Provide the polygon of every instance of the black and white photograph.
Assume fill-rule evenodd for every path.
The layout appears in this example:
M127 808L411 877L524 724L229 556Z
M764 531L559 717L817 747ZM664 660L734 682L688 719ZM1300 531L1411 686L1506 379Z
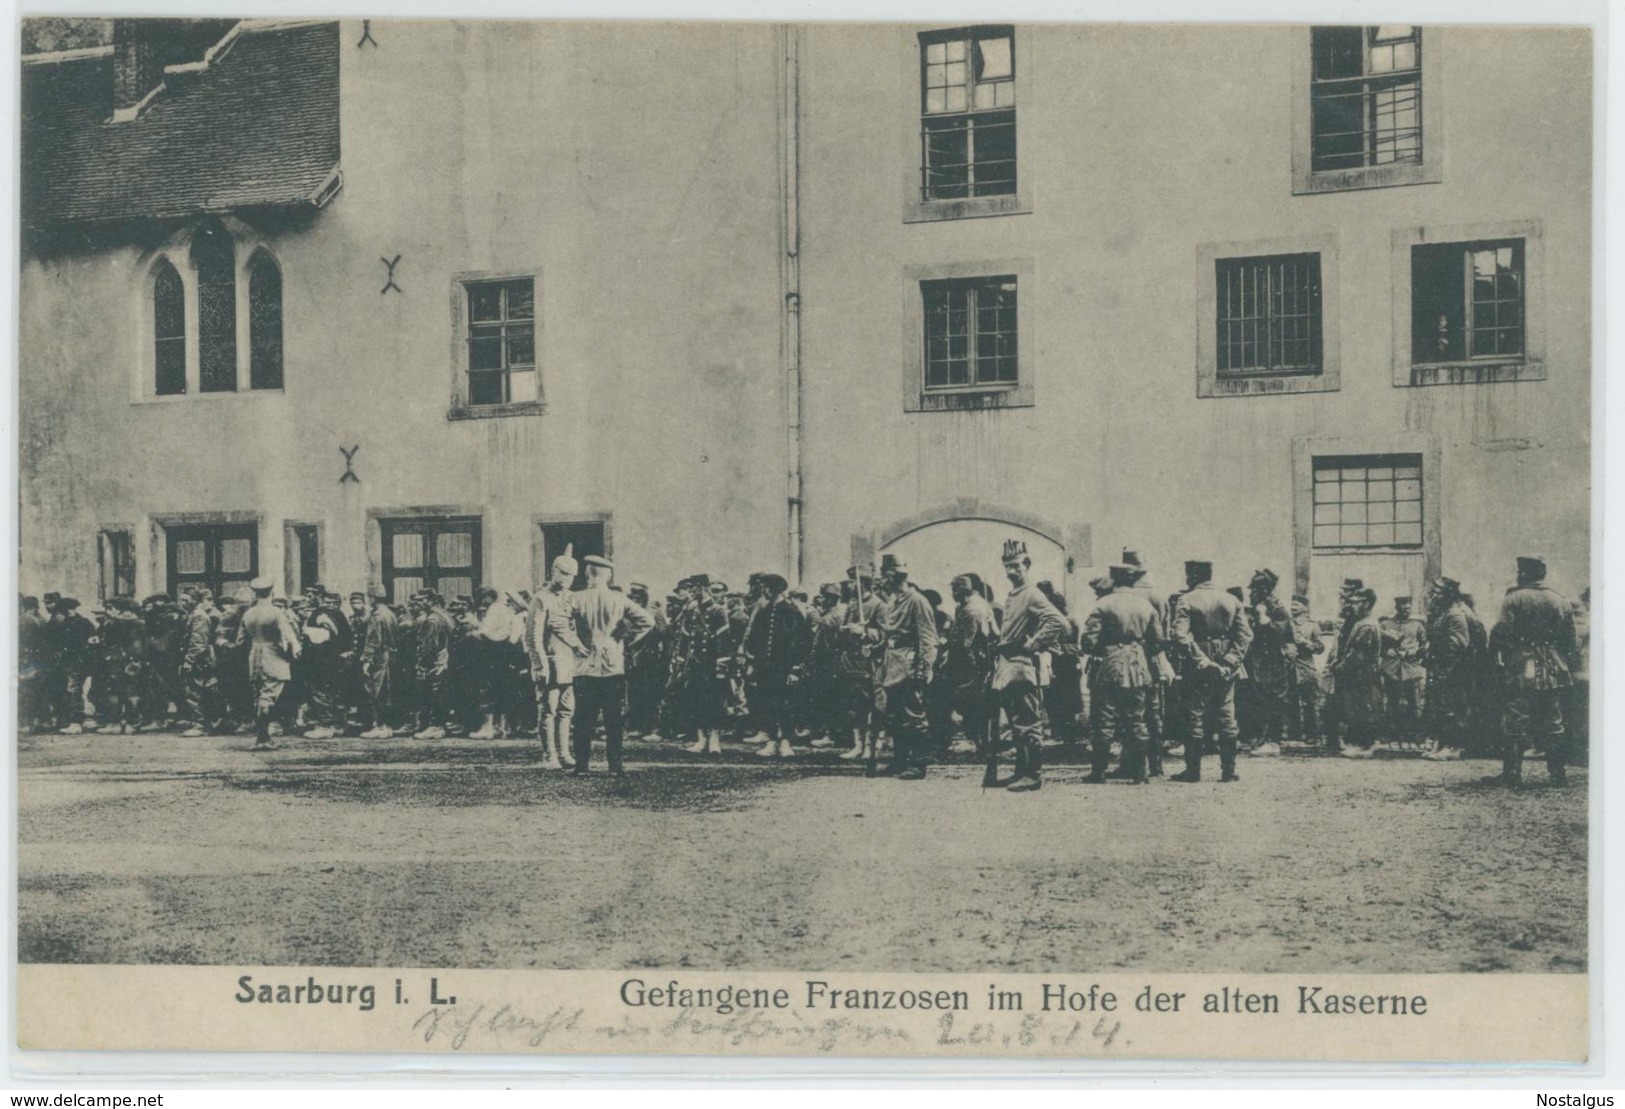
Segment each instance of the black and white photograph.
M281 968L437 968L436 1002L452 970L611 972L626 1006L709 972L964 977L978 999L993 975L1278 975L1296 1013L1318 976L1501 976L1565 976L1582 998L1590 965L1594 45L1588 26L974 22L909 23L31 16L21 21L16 959L26 967L238 967L214 999L240 1017Z

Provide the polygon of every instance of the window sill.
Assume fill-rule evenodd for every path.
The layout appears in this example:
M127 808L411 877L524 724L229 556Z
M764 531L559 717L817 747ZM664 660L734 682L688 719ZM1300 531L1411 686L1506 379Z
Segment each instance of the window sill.
M1010 194L962 199L926 200L908 199L905 203L904 222L909 223L992 217L1007 215L1029 214L1033 211L1030 199L1022 192Z
M1200 398L1296 394L1340 391L1340 373L1334 369L1323 369L1320 373L1219 376L1215 371L1199 370L1197 394Z
M1358 556L1370 555L1387 556L1419 556L1425 554L1425 547L1421 545L1399 546L1355 546L1312 547L1310 552L1314 555Z
M146 395L131 401L137 405L161 405L192 402L213 402L237 399L285 395L285 389L253 389L228 391L187 393L168 395Z
M1361 190L1442 182L1442 165L1436 160L1419 163L1374 166L1340 170L1314 171L1294 174L1293 193L1299 195Z
M1019 384L921 392L918 398L918 405L910 410L924 412L984 410L1035 406L1032 390Z
M1545 380L1547 376L1544 362L1517 359L1422 364L1412 365L1407 386L1421 386L1463 384L1479 384Z
M539 416L545 413L545 403L539 401L494 405L470 406L453 406L447 413L447 420L466 420L496 418L515 416Z

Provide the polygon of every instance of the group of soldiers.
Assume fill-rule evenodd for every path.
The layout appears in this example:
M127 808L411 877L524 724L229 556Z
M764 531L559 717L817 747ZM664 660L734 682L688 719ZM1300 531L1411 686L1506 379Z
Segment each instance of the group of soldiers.
M703 573L687 577L657 606L644 585L617 586L607 557L584 557L586 587L571 588L582 567L567 549L536 593L500 594L490 587L451 601L429 588L394 607L380 590L343 598L319 585L291 600L275 597L270 578L254 580L247 596L216 597L202 586L173 597L111 598L93 623L71 596L22 597L20 708L24 730L83 731L88 695L100 733L182 730L189 736L253 731L259 749L296 730L308 738L537 737L546 767L586 774L600 733L611 773L622 774L625 733L682 744L695 755L721 755L723 739L753 743L761 758L793 758L802 742L863 762L869 773L919 781L943 753L974 754L988 763L983 783L1022 792L1041 788L1045 747L1084 738L1091 782L1162 777L1164 758L1184 758L1172 781L1199 782L1204 755L1217 752L1221 782L1239 781L1237 753L1278 754L1286 743L1366 758L1383 742L1417 747L1431 759L1502 753L1501 782L1518 783L1527 747L1543 752L1552 779L1563 781L1576 735L1584 739L1588 594L1576 606L1545 586L1545 564L1523 557L1492 632L1452 578L1430 584L1424 620L1399 596L1389 617L1376 616L1376 593L1354 578L1343 581L1338 619L1316 622L1303 595L1280 601L1277 574L1260 569L1245 588L1216 588L1210 561L1187 561L1183 591L1159 593L1132 549L1091 584L1096 603L1080 624L1050 582L1035 581L1025 544L1011 539L1000 553L1009 589L1002 599L974 572L952 579L950 613L935 590L919 588L894 553L806 596L775 572L752 574L741 593Z

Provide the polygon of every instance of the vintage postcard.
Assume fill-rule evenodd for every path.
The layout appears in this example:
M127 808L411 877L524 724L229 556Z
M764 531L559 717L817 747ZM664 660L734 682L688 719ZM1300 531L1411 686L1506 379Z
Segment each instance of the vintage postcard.
M21 28L17 1001L21 1048L1570 1063L1589 1058L1593 32L1586 26L667 22L32 17Z

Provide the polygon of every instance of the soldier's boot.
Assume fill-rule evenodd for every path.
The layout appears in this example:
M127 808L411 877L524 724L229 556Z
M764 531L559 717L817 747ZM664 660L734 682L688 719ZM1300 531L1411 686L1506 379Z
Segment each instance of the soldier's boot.
M706 733L707 739L706 753L718 755L724 754L721 744L721 730L718 728L713 728Z
M566 769L574 769L575 764L571 733L572 725L570 719L560 719L555 722L554 743L556 756L562 766Z
M700 754L707 753L710 749L710 730L702 728L696 728L696 741L684 749L689 753Z
M272 740L270 731L271 715L269 711L261 711L256 714L256 741L254 745L255 749L273 749L276 745Z
M488 740L497 738L497 733L494 725L495 715L487 712L484 716L484 722L481 728L468 737L472 739Z
M857 760L865 757L865 745L862 729L852 729L851 733L853 744L851 748L840 753L839 757L844 760Z

